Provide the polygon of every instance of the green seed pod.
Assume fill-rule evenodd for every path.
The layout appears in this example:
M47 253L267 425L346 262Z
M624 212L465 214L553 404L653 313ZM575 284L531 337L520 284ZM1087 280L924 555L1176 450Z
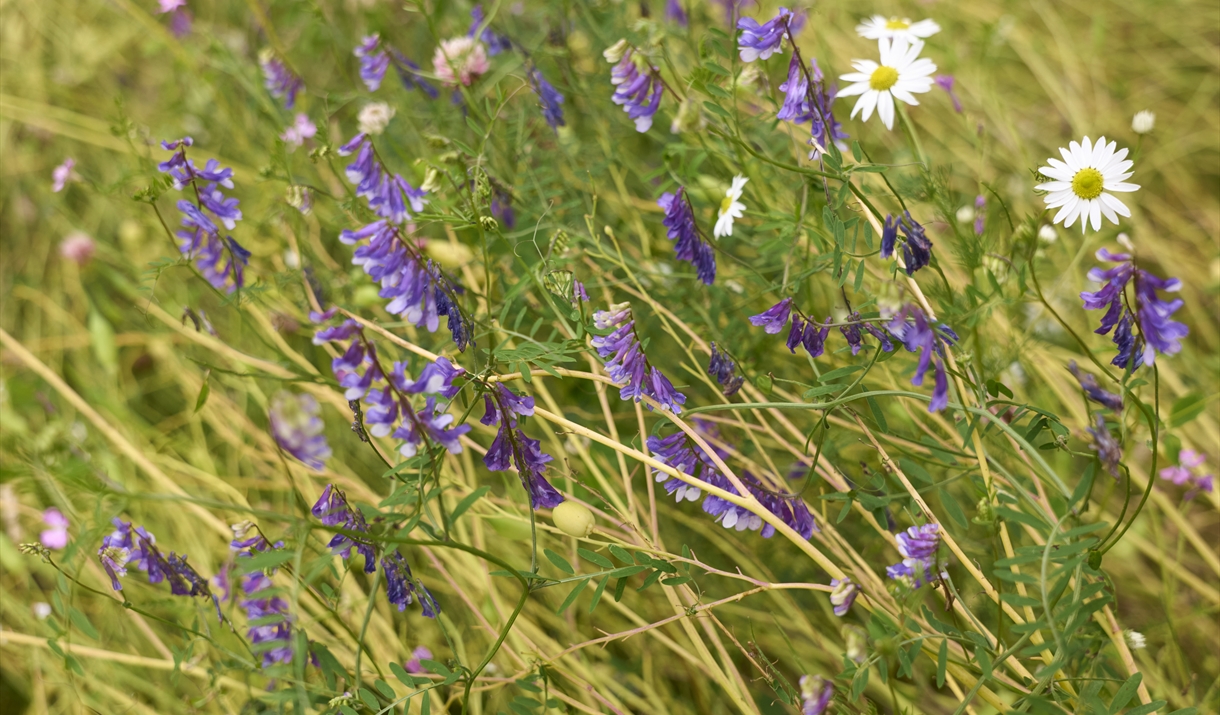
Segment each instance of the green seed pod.
M572 536L581 537L587 536L592 532L595 521L594 515L588 508L581 504L568 500L563 502L553 509L552 514L553 524L562 531Z

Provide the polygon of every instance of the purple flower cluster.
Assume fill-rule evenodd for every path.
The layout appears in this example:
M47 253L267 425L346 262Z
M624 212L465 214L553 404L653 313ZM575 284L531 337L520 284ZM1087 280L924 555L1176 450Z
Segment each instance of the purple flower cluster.
M680 0L667 0L666 4L665 13L666 20L670 21L685 27L689 26L689 20L687 14L682 5Z
M275 56L273 51L267 49L260 53L259 63L263 73L265 87L273 97L282 98L286 109L292 109L295 104L297 94L304 88L304 84L300 77L293 73L281 59Z
M975 212L975 216L973 226L974 233L980 236L984 233L985 227L985 216L986 200L984 195L981 194L976 196L974 204Z
M811 122L811 138L809 143L813 148L810 153L810 160L816 159L832 142L840 142L848 137L832 113L831 107L838 91L834 88L826 89L824 78L816 59L812 59L808 76L802 70L800 54L795 51L790 60L787 80L778 88L785 93L784 101L777 115L778 119L791 121L798 124ZM809 80L810 76L814 83L811 91Z
M457 302L458 289L431 260L423 257L416 246L404 236L402 225L411 218L410 211L422 211L426 192L414 187L398 174L391 174L380 162L370 140L362 133L339 149L340 155L356 154L355 160L346 169L347 179L357 187L356 194L368 199L369 206L381 219L355 230L341 231L340 240L349 245L361 244L354 252L352 263L359 266L381 286L380 297L390 300L385 310L433 333L438 329L440 314L447 316L447 325L459 350L463 350L474 341Z
M715 342L712 342L710 359L708 369L708 374L714 377L721 386L724 396L730 396L736 393L744 383L745 377L736 374L736 364L727 354L719 349Z
M1112 434L1101 412L1094 415L1094 425L1085 429L1091 438L1090 448L1097 453L1098 458L1107 471L1118 481L1121 477L1119 466L1122 456L1121 444Z
M842 579L833 579L830 584L833 589L829 597L835 615L841 617L847 614L859 594L859 587L847 576Z
M649 131L660 104L664 87L657 68L651 66L642 54L630 49L612 69L611 83L615 88L612 101L623 109L634 122L637 132L643 133Z
M1181 351L1181 339L1189 334L1188 328L1182 323L1172 320L1172 314L1182 307L1183 300L1163 301L1158 291L1175 292L1181 289L1181 281L1175 278L1163 279L1137 267L1130 253L1113 253L1102 247L1096 254L1097 260L1118 263L1115 267L1105 270L1095 267L1088 272L1088 279L1104 285L1095 292L1082 292L1080 296L1086 310L1106 309L1096 333L1104 335L1115 329L1114 341L1119 351L1112 364L1125 369L1133 370L1143 364L1153 364L1157 353L1172 355ZM1126 286L1134 281L1135 310L1131 311L1130 304L1125 298ZM1131 332L1133 325L1139 329L1138 337Z
M488 55L494 56L512 49L512 40L505 35L495 32L489 27L485 27L478 38L486 45ZM485 14L481 4L476 4L471 10L471 25L466 36L473 38L478 34L479 27L483 25L485 20Z
M933 580L938 573L942 579L948 576L942 567L938 569L936 553L940 542L939 526L936 522L912 527L897 535L898 549L903 558L902 562L887 567L887 576L895 580L907 578L913 579L913 586L918 589L922 584Z
M414 578L406 559L395 549L384 554L380 561L385 576L388 600L401 611L415 599L419 599L422 615L434 619L441 610L438 603L422 582ZM311 509L311 513L324 525L362 534L368 534L368 524L359 510L350 505L344 493L329 483ZM364 558L364 572L373 573L376 568L376 550L371 540L336 533L328 545L333 553L349 559L353 546Z
M238 599L238 605L245 611L249 623L248 634L254 653L262 653L262 667L266 668L278 664L291 663L294 656L292 626L292 618L287 601L280 596L271 577L276 572L272 571L254 570L242 576L240 582L241 595ZM235 537L230 546L238 559L247 559L269 550L282 548L282 541L272 545L257 531L252 537L247 530L235 528Z
M218 620L222 620L218 600L210 591L206 580L188 564L186 555L178 555L171 551L168 558L157 549L155 536L140 526L135 527L115 517L111 520L116 530L104 537L98 551L99 558L112 583L114 591L122 591L121 577L127 575L127 567L132 565L147 574L149 583L156 584L168 580L173 596L205 596L211 598L216 606Z
M824 353L832 319L828 317L824 322L819 322L807 316L794 306L792 298L785 298L764 312L750 317L750 322L757 327L763 327L767 334L778 334L788 325L787 347L794 354L798 345L803 346L811 357L819 357ZM839 327L851 348L854 356L863 347L863 330L874 336L879 342L881 349L888 352L894 348L885 331L861 319L858 313L852 313L851 322Z
M1181 449L1178 456L1178 464L1165 467L1159 471L1160 478L1165 479L1177 485L1191 484L1191 489L1184 495L1184 500L1189 501L1201 491L1211 493L1214 489L1215 475L1205 469L1201 469L1206 462L1206 455L1189 449Z
M945 345L954 345L958 340L957 334L950 328L942 323L932 325L923 311L908 303L886 326L889 333L902 342L908 352L920 352L920 358L912 381L913 385L922 385L925 374L931 366L935 367L935 384L928 411L933 412L946 408L948 402L948 381L943 361Z
M787 33L788 24L794 15L786 8L781 7L775 17L762 24L752 18L744 17L738 20L737 27L741 32L739 39L739 52L743 62L752 62L759 59L766 59L779 50Z
M531 88L540 100L544 118L549 126L553 129L566 125L561 104L564 104L564 96L559 92L544 78L537 66L531 65L527 75Z
M710 456L683 432L677 432L667 437L650 436L647 441L648 449L658 460L675 469L735 495L740 495L739 491L719 470ZM749 472L741 472L738 477L748 491L769 511L790 526L806 540L818 529L811 513L799 496L780 494L770 489ZM707 494L702 505L703 510L726 528L759 531L764 538L769 538L776 532L773 525L764 523L761 517L720 497ZM677 502L698 500L702 493L701 489L657 470L654 477ZM729 453L717 445L719 434L715 424L695 418L693 425L721 460L728 459Z
M550 484L545 477L546 465L553 460L552 456L542 451L539 440L529 438L519 427L518 418L534 415L534 398L526 396L517 395L502 384L497 383L495 389L484 394L485 413L480 422L485 425L499 425L498 433L484 457L484 464L491 471L505 471L515 465L523 486L529 495L532 509L553 508L564 501L564 496Z
M706 285L713 285L716 273L716 264L714 252L711 245L703 239L695 222L693 211L684 187L680 186L675 193L665 192L656 203L666 212L663 223L667 230L667 235L670 240L675 240L674 249L678 259L690 262L696 269L698 279Z
M615 384L621 386L620 397L625 400L631 399L638 403L643 396L650 397L673 414L679 414L686 399L656 367L649 364L634 329L635 325L629 304L622 303L611 306L607 311L596 311L593 316L596 329L603 330L613 328L613 332L605 336L594 336L590 342L604 362L608 375Z
M1069 362L1068 369L1077 380L1088 399L1098 403L1116 413L1121 414L1123 407L1123 398L1119 395L1102 389L1094 375L1080 370L1074 360Z
M420 76L420 67L394 48L383 45L378 34L374 33L363 38L353 53L360 61L360 76L366 87L371 91L376 91L380 86L389 67L393 65L404 87L409 90L418 88L434 100L438 95L438 90Z
M218 222L231 231L242 217L237 199L224 196L221 188L233 189L232 168L221 168L217 159L209 159L201 170L186 155L186 148L193 144L193 139L187 137L179 140L160 142L163 148L174 152L170 159L157 165L158 169L172 178L174 188L180 191L191 185L197 198L198 204L183 198L176 203L183 216L182 227L175 233L179 240L179 249L185 256L192 258L205 279L214 287L231 292L244 286L244 269L251 254L230 236L221 237Z
M315 398L308 394L295 394L282 390L273 397L269 417L270 427L273 437L281 448L314 470L321 470L332 453L323 432L324 424L319 414L319 407Z
M800 715L824 715L833 699L834 691L834 683L818 675L802 675L799 681L802 701Z
M901 217L887 215L881 239L881 258L890 258L895 252L896 243L900 228L904 239L902 248L906 275L913 275L916 271L930 264L933 243L927 238L924 228L911 217L909 211L905 211Z
M348 401L363 400L368 407L365 413L365 424L370 434L377 437L391 436L403 441L399 448L400 455L411 457L417 454L421 445L436 442L454 455L462 451L460 437L470 431L470 425L452 426L455 419L437 400L438 395L450 401L461 389L452 382L466 371L442 356L425 367L415 380L407 376L405 363L396 361L387 375L381 366L375 346L365 338L358 323L347 319L340 325L321 329L313 336L315 345L331 341L352 340L345 352L332 360L332 369ZM427 395L423 410L412 409L410 395Z

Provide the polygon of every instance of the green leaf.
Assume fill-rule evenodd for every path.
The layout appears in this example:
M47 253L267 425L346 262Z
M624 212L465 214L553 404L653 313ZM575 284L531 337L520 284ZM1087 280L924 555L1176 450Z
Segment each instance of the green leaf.
M421 701L421 715L430 715L430 711L431 705L430 698L431 690L424 690Z
M822 374L817 380L821 383L833 382L864 369L864 367L859 365L852 365L835 369Z
M605 557L590 550L583 548L578 548L577 550L580 557L596 565L605 569L610 569L614 568L612 561Z
M689 576L678 576L676 577L671 577L664 579L661 583L668 586L678 586L687 583L693 579Z
M731 116L728 111L716 104L708 101L703 101L703 107L712 113L729 119Z
M835 384L837 385L829 385L813 387L805 391L802 395L803 399L807 400L839 390L843 386Z
M1167 704L1166 700L1157 700L1147 704L1138 706L1127 711L1125 715L1149 715L1155 712Z
M75 608L69 608L69 617L79 630L93 640L99 640L99 635L96 629L84 613Z
M377 711L381 709L378 701L374 693L366 687L360 687L358 691L359 698L370 710Z
M450 518L450 522L454 523L479 499L486 495L491 489L487 486L482 486L462 499L455 508Z
M857 701L867 686L869 678L870 668L859 668L852 680L851 691L851 701Z
M387 683L379 679L374 681L374 688L386 698L391 700L395 699L396 694L393 688Z
M392 660L389 665L389 669L396 678L405 685L414 689L414 681L411 675L406 672L402 665Z
M590 605L588 609L588 613L593 613L599 603L610 577L606 576L600 580L592 598Z
M561 556L549 549L544 549L544 554L549 561L561 570L571 575L575 574L574 568Z
M648 570L648 567L639 565L630 566L622 567L611 572L609 575L613 577L626 578Z
M200 390L195 403L194 410L196 413L205 405L210 394L210 374L211 370L207 369L204 373Z
M1177 428L1195 419L1204 409L1208 400L1202 392L1192 392L1174 402L1168 422L1170 428Z
M1135 696L1139 685L1142 680L1142 674L1138 672L1130 676L1116 692L1114 697L1109 706L1109 713L1116 713L1126 706L1130 699Z
M1074 506L1081 502L1090 492L1093 482L1095 470L1095 462L1090 462L1086 468L1079 483L1073 493L1070 499L1070 506Z
M947 645L948 639L942 639L938 652L936 681L938 689L944 686L947 666L948 649Z
M883 412L877 400L870 395L866 400L881 433L888 433L888 426Z
M919 464L907 458L900 458L898 461L903 472L926 484L934 484L933 477Z
M580 594L587 586L590 580L588 577L579 581L575 587L571 590L556 612L558 614L562 614L577 598Z
M656 583L664 572L659 570L655 570L647 576L641 586L635 590L638 592L642 592Z
M613 556L622 562L630 564L634 563L634 561L627 550L615 544L610 544L609 550Z

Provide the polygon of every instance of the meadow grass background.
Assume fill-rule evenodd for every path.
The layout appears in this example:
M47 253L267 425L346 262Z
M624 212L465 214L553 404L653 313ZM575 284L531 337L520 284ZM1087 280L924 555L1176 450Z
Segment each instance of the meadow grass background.
M521 594L515 580L487 575L498 567L457 550L412 549L410 563L446 607L438 622L393 612L375 583L322 556L324 534L309 532L308 506L328 481L373 506L391 493L381 462L349 432L350 411L330 381L329 355L311 343L304 275L284 260L294 250L335 303L391 324L336 232L352 225L338 205L321 197L307 218L283 203L286 176L342 195L341 161L287 152L275 139L292 116L264 91L256 57L264 46L281 52L307 83L300 105L319 124L319 144L346 142L368 97L350 50L372 29L426 66L436 42L423 14L395 2L194 2L194 31L179 41L145 0L0 3L0 260L2 527L0 538L0 701L10 713L324 712L333 690L305 669L275 681L225 655L241 649L207 606L128 579L127 597L157 618L132 613L107 594L90 592L16 546L37 539L42 509L55 505L71 518L72 543L54 559L83 584L110 591L94 553L113 515L126 515L210 576L228 559L229 524L250 518L297 549L296 572L318 562L334 597L288 587L300 624L349 670L358 660L349 633L365 625L362 684L381 678L407 694L386 668L426 644L441 662L478 663ZM1033 235L1010 229L997 201L989 204L988 232L977 242L952 214L990 186L1018 226L1041 209L1030 172L1070 140L1103 134L1135 152L1133 215L1123 226L1154 273L1181 277L1189 335L1181 355L1159 361L1162 467L1182 444L1219 460L1220 8L1212 2L817 3L798 44L833 77L876 50L852 30L871 11L933 17L944 27L924 52L956 77L963 114L937 89L911 112L941 191L930 201L900 133L846 119L851 104L835 104L844 126L920 211L952 292L930 271L918 277L964 339L964 361L1062 420L1076 453L1085 452L1086 407L1064 365L1081 350L1014 277L992 292L982 253L1024 260ZM561 267L586 283L595 306L631 299L654 361L700 405L720 399L704 373L707 339L730 344L749 375L813 382L813 370L857 362L840 351L814 367L744 322L775 300L767 290L801 253L820 274L800 288L825 314L838 298L826 264L820 205L792 224L821 188L754 159L713 130L671 136L672 98L644 136L610 103L609 68L600 53L621 36L648 37L637 3L533 2L518 16L503 2L496 25L525 45L564 96L568 126L556 136L542 122L518 60L502 56L469 94L478 107L505 105L468 123L444 97L433 104L387 80L377 97L398 109L381 148L398 169L424 176L418 157L445 166L453 138L479 151L478 165L513 189L518 227L487 238L452 192L436 209L465 220L421 222L421 231L468 288L483 330L508 302L497 337L525 343L557 326L539 279ZM719 528L696 507L653 494L642 466L555 425L532 421L530 430L554 456L558 486L597 507L600 529L581 546L602 552L613 542L675 559L687 545L703 564L731 573L700 575L692 585L605 596L589 614L591 588L558 616L567 588L535 592L471 699L471 712L509 712L515 698L547 699L546 712L795 712L782 698L805 672L831 677L844 668L844 622L866 627L866 614L836 620L822 591L771 588L653 629L647 625L758 585L828 581L792 543ZM1077 691L1096 685L1105 704L1134 666L1143 674L1141 697L1168 701L1163 711L1219 709L1220 496L1212 492L1181 506L1182 489L1159 484L1134 526L1104 560L1118 625L1144 633L1148 648L1125 652L1100 623L1067 669ZM248 274L258 284L237 300L223 298L184 265L150 207L132 200L166 155L153 141L193 135L192 156L232 165L245 219L234 234L253 254ZM750 175L747 216L724 246L716 287L707 290L672 256L655 203L660 183L680 176L708 207L735 172ZM471 449L445 461L448 509L481 484L493 487L455 526L456 537L523 568L529 561L529 519L515 475L489 474ZM923 403L885 403L885 449L930 471L967 519L977 516L973 473L952 415L927 416ZM1076 298L1099 245L1114 246L1115 227L1093 235L1063 229L1033 262L1049 300L1106 363L1112 351ZM589 380L549 378L536 368L526 389L551 411L638 448L653 419ZM285 383L319 396L335 456L320 475L279 453L267 430L267 402ZM848 703L849 683L838 683L841 712L955 712L961 696L935 684L935 649L890 688L874 676L861 699ZM844 563L881 572L895 554L859 508L833 526L841 503L816 499L832 482L819 480L805 498L829 521L814 543ZM822 469L865 482L881 468L860 421L842 410L831 417ZM727 29L719 5L694 3L691 31L670 28L664 46L685 77L705 47L707 27ZM817 415L793 411L794 432L757 426L748 457L785 471ZM745 111L749 140L788 163L804 157L804 136ZM990 526L948 520L950 531L987 573L1001 548ZM1142 491L1152 469L1146 426L1129 416L1125 452L1134 491ZM1083 522L1114 521L1125 488L1100 475ZM441 38L466 33L470 6L439 2L428 12ZM97 240L95 259L81 267L58 256L59 241L78 230ZM961 597L996 633L1007 626L957 566ZM394 324L388 332L425 349L455 355L448 337ZM906 354L877 368L874 388L910 389ZM539 543L578 565L577 544L541 518ZM1090 459L1054 450L1042 453L1073 487ZM1025 473L1023 453L995 433L988 441L1012 474ZM52 194L51 169L71 155L83 180ZM435 691L431 712L460 712L457 686ZM1155 110L1156 130L1139 141L1129 128L1133 113ZM198 332L182 312L205 310L219 337ZM564 653L571 645L638 628L641 633ZM862 302L886 279L874 257ZM776 381L772 398L799 401L800 388ZM580 356L567 368L598 373L596 355ZM943 597L925 588L921 598L945 619ZM963 286L976 285L989 299L968 306ZM173 625L209 632L228 652ZM1092 701L1063 700L1064 711L1088 712ZM561 230L570 246L541 258ZM1012 521L1017 546L1037 540ZM158 202L168 222L176 220L169 195ZM874 175L863 179L874 197L885 192ZM36 617L36 602L52 603L52 617ZM488 445L491 431L475 429L473 443ZM775 87L784 62L766 65ZM981 697L970 711L995 712Z

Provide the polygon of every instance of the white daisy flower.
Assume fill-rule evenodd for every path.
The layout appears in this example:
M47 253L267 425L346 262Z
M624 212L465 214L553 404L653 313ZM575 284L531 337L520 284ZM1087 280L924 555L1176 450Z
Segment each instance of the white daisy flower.
M1132 122L1132 130L1137 134L1141 135L1150 133L1155 128L1155 114L1151 111L1147 110L1143 110L1134 115Z
M733 178L732 183L721 204L713 233L716 238L732 235L734 220L743 216L746 207L740 200L744 186L748 181L747 177L738 175Z
M913 23L909 18L887 17L877 14L861 22L856 28L857 33L864 38L875 40L901 38L911 41L916 39L929 37L939 32L941 28L935 21L928 19Z
M909 42L903 37L897 37L891 40L886 38L879 39L880 63L869 60L853 60L852 65L857 72L842 75L840 79L851 84L838 92L837 97L860 95L851 113L852 118L862 111L863 121L867 121L875 109L887 129L892 129L895 112L894 98L911 105L919 105L913 94L929 92L933 84L932 74L936 71L936 66L931 60L918 57L924 45L922 41L916 40Z
M1124 182L1132 175L1129 170L1134 162L1125 159L1128 153L1126 148L1116 151L1116 142L1107 143L1104 136L1094 143L1086 136L1082 143L1071 142L1069 148L1060 148L1064 161L1048 158L1049 166L1040 167L1039 171L1053 181L1036 186L1038 190L1047 191L1044 200L1048 208L1060 208L1052 222L1069 228L1080 217L1082 233L1087 230L1087 224L1091 222L1094 230L1101 230L1103 215L1115 224L1119 223L1119 216L1127 217L1131 215L1129 209L1109 192L1132 192L1138 190L1140 186Z

